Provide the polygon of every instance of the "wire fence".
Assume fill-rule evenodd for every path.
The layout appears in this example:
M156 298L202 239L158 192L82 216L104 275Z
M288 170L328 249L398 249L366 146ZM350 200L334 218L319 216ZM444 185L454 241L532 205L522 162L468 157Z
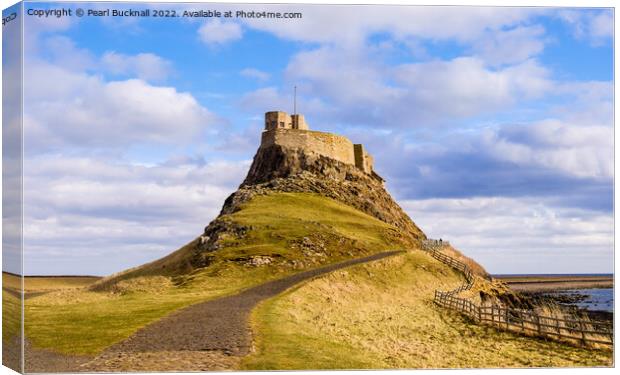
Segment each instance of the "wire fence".
M458 294L473 287L474 281L473 273L467 265L441 252L447 241L431 240L424 240L421 247L436 259L458 271L462 272L465 277L466 282L454 290L446 291L435 290L434 302L440 306L459 312L482 324L487 324L503 330L524 334L567 341L585 346L593 343L613 346L613 322L551 316L538 313L532 310L508 308L496 305L478 305L469 299L458 297Z

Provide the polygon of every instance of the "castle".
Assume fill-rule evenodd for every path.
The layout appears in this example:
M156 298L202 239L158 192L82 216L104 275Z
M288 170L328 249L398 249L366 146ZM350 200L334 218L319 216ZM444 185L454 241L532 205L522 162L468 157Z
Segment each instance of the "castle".
M281 111L271 111L265 113L265 126L261 141L261 147L268 147L274 145L278 145L289 148L302 149L311 153L322 155L346 164L353 165L366 174L383 184L384 180L373 170L373 157L365 151L362 144L354 144L346 137L330 133L309 130L308 126L303 115L299 114L290 115Z

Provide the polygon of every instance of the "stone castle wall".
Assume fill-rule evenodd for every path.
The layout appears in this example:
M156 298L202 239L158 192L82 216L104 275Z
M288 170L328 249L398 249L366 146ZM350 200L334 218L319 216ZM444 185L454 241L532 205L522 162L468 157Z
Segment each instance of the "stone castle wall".
M281 111L272 111L265 113L265 130L284 129L292 129L309 130L308 126L303 115L297 114L290 115L285 112Z
M379 181L384 181L373 169L373 157L366 152L362 144L353 144L348 138L330 133L309 130L303 115L299 114L290 115L282 111L271 111L265 113L265 130L262 135L261 148L266 148L273 145L278 145L293 149L302 149L307 152L325 156L343 163L350 164Z
M292 148L299 148L328 157L347 164L356 165L353 143L348 138L334 134L315 131L295 129L275 129L264 131L262 135L261 147L268 147L275 144L285 147Z
M362 144L354 144L354 151L355 163L356 167L365 172L369 174L373 172L373 160L372 156L367 153L364 148Z

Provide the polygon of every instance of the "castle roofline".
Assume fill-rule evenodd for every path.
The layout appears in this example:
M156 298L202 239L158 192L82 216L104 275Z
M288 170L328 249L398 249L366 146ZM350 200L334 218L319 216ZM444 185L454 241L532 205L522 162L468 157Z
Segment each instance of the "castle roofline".
M295 149L302 149L311 153L323 155L346 164L353 165L383 184L383 179L373 171L374 162L372 157L364 148L362 144L354 144L346 137L331 133L310 130L302 114L290 115L283 111L270 111L265 113L265 126L260 146L264 148L274 145Z
M304 116L301 114L296 114L290 115L286 112L282 111L270 111L265 113L265 126L264 130L283 129L288 129L309 130L309 127L305 120Z

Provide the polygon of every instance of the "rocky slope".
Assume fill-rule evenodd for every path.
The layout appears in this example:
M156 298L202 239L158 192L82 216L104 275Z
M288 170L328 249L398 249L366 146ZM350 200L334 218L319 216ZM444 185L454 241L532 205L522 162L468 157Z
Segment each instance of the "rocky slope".
M247 176L237 191L230 195L225 202L219 216L208 225L200 237L167 256L156 261L111 277L98 284L102 286L122 279L145 275L166 275L171 276L190 273L194 270L208 266L224 251L230 250L231 244L238 244L258 229L250 224L241 224L233 219L234 214L242 210L253 198L284 193L304 193L332 199L347 206L355 209L391 226L392 230L385 230L385 239L400 249L417 247L425 235L391 197L384 187L382 181L378 176L366 174L355 167L307 150L283 147L278 144L259 148ZM297 242L314 241L313 237L322 233L313 233L307 237L299 238ZM356 240L352 238L340 238L330 242L348 243ZM324 226L325 238L334 237L334 233ZM356 253L349 257L361 256L371 250L367 248ZM320 222L308 224L320 226L313 231L321 232ZM290 241L291 249L295 247L295 241ZM301 206L311 204L310 202L300 202ZM254 256L253 261L260 258ZM279 207L272 207L277 211Z
M402 230L404 235L409 236L413 239L422 239L426 238L424 234L390 196L379 180L363 172L351 165L345 164L329 158L297 149L289 149L275 145L265 148L260 148L255 156L248 175L238 191L233 194L226 200L222 213L229 213L234 211L240 204L254 194L264 194L271 191L286 192L306 192L317 193L353 207L391 225L395 226Z

